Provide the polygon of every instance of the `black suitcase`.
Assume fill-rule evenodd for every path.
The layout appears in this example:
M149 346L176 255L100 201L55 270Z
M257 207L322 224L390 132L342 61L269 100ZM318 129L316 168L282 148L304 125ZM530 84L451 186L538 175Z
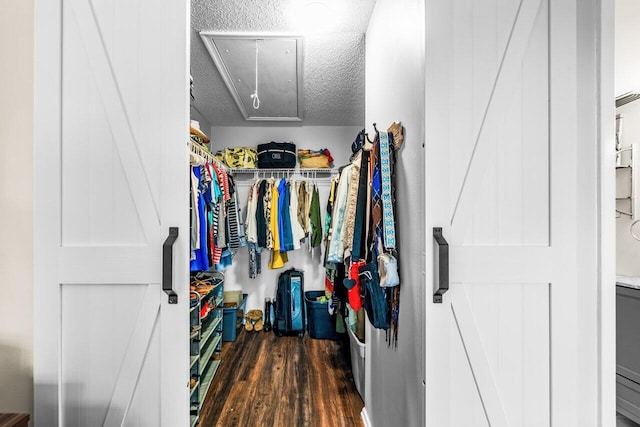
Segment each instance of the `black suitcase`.
M304 283L304 275L302 271L291 269L280 274L277 287L275 311L274 332L277 336L290 335L298 335L299 338L303 338L305 329Z

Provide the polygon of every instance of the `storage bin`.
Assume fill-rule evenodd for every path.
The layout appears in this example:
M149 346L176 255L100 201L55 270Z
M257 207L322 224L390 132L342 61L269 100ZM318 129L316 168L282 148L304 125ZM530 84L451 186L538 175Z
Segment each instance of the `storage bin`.
M347 328L350 344L350 348L352 372L356 388L364 402L365 398L365 352L366 344L360 341L348 325L346 325L346 330Z
M243 299L243 295L242 291L224 291L224 306L227 307L231 307L240 305Z
M242 300L236 307L227 307L223 308L223 341L227 342L231 342L235 341L239 330L244 324L244 317L246 302L248 294L242 294Z
M309 337L316 339L327 339L336 340L340 338L336 331L335 322L335 318L329 315L328 310L328 302L324 302L316 301L316 298L324 296L324 291L307 291L305 294L305 300L307 315L307 322Z

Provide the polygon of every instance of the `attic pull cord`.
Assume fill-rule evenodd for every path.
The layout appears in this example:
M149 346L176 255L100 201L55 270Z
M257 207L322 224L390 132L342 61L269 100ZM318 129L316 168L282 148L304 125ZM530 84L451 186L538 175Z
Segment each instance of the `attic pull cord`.
M253 101L253 108L257 110L260 106L260 102L258 94L258 55L259 49L258 45L259 41L260 40L256 39L256 45L255 50L256 54L255 69L255 89L254 93L250 96Z

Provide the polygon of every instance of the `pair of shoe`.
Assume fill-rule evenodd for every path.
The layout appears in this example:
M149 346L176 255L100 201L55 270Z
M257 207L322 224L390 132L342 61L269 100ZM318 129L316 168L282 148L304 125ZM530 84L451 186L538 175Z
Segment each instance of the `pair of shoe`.
M263 330L264 326L262 316L263 318L263 314L262 310L249 310L245 315L245 329L250 332L254 331L258 332Z

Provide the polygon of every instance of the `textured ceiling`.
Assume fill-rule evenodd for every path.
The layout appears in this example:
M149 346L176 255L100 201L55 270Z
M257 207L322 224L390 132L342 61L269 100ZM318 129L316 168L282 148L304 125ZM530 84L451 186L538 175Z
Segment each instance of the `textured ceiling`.
M292 33L304 35L304 82L303 125L361 126L364 121L364 34L376 0L324 0L333 7L332 17L327 24L329 31L319 31L308 34L301 30L299 23L291 20L288 12L291 3L318 2L315 0L192 0L191 70L194 80L194 106L214 125L228 125L265 126L264 122L247 122L243 118L199 36L200 31L255 33Z

